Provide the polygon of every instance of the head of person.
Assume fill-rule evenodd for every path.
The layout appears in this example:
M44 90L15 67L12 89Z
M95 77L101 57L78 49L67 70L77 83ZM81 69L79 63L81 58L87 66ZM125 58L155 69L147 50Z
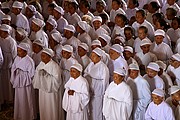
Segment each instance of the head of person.
M134 9L134 8L139 6L138 0L129 0L127 6L128 8L133 9Z
M126 46L125 45L123 54L126 61L127 60L129 60L132 56L133 58L133 48L130 46Z
M94 50L96 48L101 48L102 46L101 47L101 42L98 40L93 40L91 44L91 49Z
M55 19L51 18L49 18L46 23L46 30L50 32L55 29L57 28L57 23Z
M123 4L121 0L112 0L112 9L115 10L116 10L123 6Z
M62 7L58 6L56 6L53 10L53 15L56 20L59 20L57 19L62 18L60 17L64 15L64 11Z
M78 3L76 2L70 2L68 8L69 8L69 12L71 15L75 13L78 8Z
M68 59L72 56L73 52L73 47L70 45L64 45L62 48L62 56L64 59Z
M119 36L118 36L114 38L113 44L118 44L122 46L126 45L123 43L125 43L125 39L123 37Z
M12 6L12 13L14 13L16 15L20 14L23 7L23 3L18 1L15 1Z
M89 50L89 48L87 44L85 43L81 43L78 47L78 54L81 58L82 57L87 54L87 53Z
M173 8L167 8L166 11L166 17L168 20L172 20L177 14L177 11Z
M179 28L180 26L180 18L178 17L174 17L172 20L171 27L175 30Z
M159 60L155 62L159 65L160 72L159 70L158 74L160 77L166 69L167 65L162 61Z
M28 33L22 28L17 28L15 34L16 41L21 42L24 38L28 36Z
M155 28L157 29L161 29L165 31L167 31L170 27L167 22L163 19L158 19L155 24Z
M96 2L96 10L99 14L100 13L104 10L106 6L106 2L104 0L100 0Z
M175 54L171 56L173 57L171 57L169 63L170 61L170 65L174 67L175 69L179 67L180 65L180 54L178 53Z
M175 4L176 0L167 0L167 2L170 6Z
M148 35L148 28L144 26L140 26L138 30L138 36L141 40L147 37Z
M74 64L73 64L70 69L70 76L75 79L79 77L81 74L83 70L82 66L78 63Z
M155 25L157 20L162 19L164 19L164 15L161 13L154 13L152 16L152 20L154 25Z
M45 63L46 64L51 60L54 55L54 51L53 50L49 48L46 48L42 50L41 57L41 61Z
M154 62L150 62L148 66L147 67L146 72L148 76L148 77L153 78L157 75L158 75L159 70L160 72L159 65L158 64Z
M31 28L32 31L37 32L42 29L43 29L43 28L45 25L44 21L38 18L34 18L32 21Z
M49 38L49 44L52 50L53 48L54 50L55 46L56 46L62 41L62 37L60 33L58 32L54 32L56 33L52 33Z
M135 16L137 23L142 24L146 18L146 11L142 9L141 9L137 11L136 10L136 15Z
M47 13L48 11L48 15L53 15L53 11L56 6L54 3L50 3L48 6Z
M3 24L0 26L0 37L5 39L6 38L10 35L10 33L11 27L9 25Z
M88 32L89 30L89 25L88 27L87 22L83 21L79 21L76 27L76 31L81 34L85 32Z
M74 35L75 31L76 31L74 26L72 25L67 25L64 29L64 37L68 39L69 39Z
M44 49L42 48L46 48L45 47L42 42L43 41L36 39L38 40L34 40L32 45L32 49L34 53L38 54L38 53Z
M91 53L90 57L91 61L95 64L101 61L101 59L103 52L102 54L103 51L99 48L95 48Z
M10 10L10 7L8 2L2 2L1 4L1 8L2 12L6 14L6 15L9 14Z
M99 15L102 19L102 25L107 23L108 19L108 16L105 14L101 14Z
M69 12L69 7L70 1L67 1L65 0L63 6L63 8L65 12Z
M129 77L133 79L135 79L139 76L139 72L140 72L138 64L135 64L133 63L129 65Z
M164 94L165 96L164 90L157 88L153 90L152 95L152 99L154 103L154 104L158 105L162 103L164 100Z
M92 24L95 30L96 30L101 27L102 23L102 18L99 16L94 16L94 18L92 20Z
M122 14L117 14L115 18L115 24L121 27L124 27L128 22L128 20L126 16Z
M150 47L152 43L151 42L150 40L145 38L145 39L142 40L140 46L140 47L145 55L147 53L150 51Z
M110 36L106 34L103 34L99 36L98 39L101 43L101 46L104 47L110 43L111 39L111 37Z
M127 28L126 26L124 30L125 40L130 40L134 35L133 28L129 26Z
M148 6L148 10L150 13L154 13L160 9L160 7L158 3L154 1L153 1L149 3Z
M9 15L4 15L1 21L3 25L4 24L11 25L11 16Z
M124 78L125 78L126 72L125 70L121 68L118 68L114 70L113 75L113 79L114 83L118 85L119 84L122 82L123 82Z
M20 43L17 48L17 55L22 58L26 56L30 48L29 44L25 43Z
M179 86L175 85L173 87L172 85L169 89L169 92L171 96L172 100L174 100L178 102L180 105L180 90Z
M113 44L115 45L112 45L109 51L110 58L113 60L115 60L120 57L123 51L124 51L123 47L118 44Z
M33 17L36 12L36 8L32 5L28 5L25 9L25 15L28 17L26 18L30 18Z
M87 14L90 8L90 3L86 0L81 0L79 4L79 8L82 13Z
M157 45L161 44L163 41L165 34L164 30L159 29L154 32L155 37L155 41Z

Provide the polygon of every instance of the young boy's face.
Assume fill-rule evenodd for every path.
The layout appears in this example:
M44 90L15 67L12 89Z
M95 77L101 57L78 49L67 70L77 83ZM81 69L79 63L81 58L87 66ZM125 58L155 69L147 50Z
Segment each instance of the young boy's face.
M71 57L72 53L70 52L69 52L62 50L62 57L66 59L69 59Z
M177 20L172 20L171 27L175 30L179 28L179 25Z
M159 105L163 100L163 97L157 96L159 95L152 94L152 99L154 103L155 104Z
M147 68L146 71L147 75L151 78L154 78L158 73L158 72L149 68Z
M124 56L126 60L130 60L128 59L133 56L131 52L130 51L126 51L126 49L123 53Z
M81 58L83 56L88 52L86 50L79 46L78 47L78 54Z
M119 53L111 49L109 51L110 58L113 60L117 59L120 55Z
M35 43L33 43L32 46L33 52L37 54L38 53L43 49L41 46Z
M137 22L137 23L142 24L144 22L145 18L146 17L142 17L144 16L139 12L137 12L135 17Z
M167 0L167 2L169 5L173 5L175 2L175 0Z
M148 53L150 50L150 45L148 44L141 46L141 48L144 54Z
M80 71L76 70L78 69L72 68L71 67L70 72L71 77L75 79L79 77L80 75Z
M144 33L146 32L142 29L139 29L138 32L138 36L141 40L147 37L147 33Z
M101 22L96 20L96 21L93 22L93 25L96 31L99 27L100 29L101 23Z
M139 70L130 70L129 78L130 76L133 80L134 79L139 75Z
M27 55L27 51L24 50L18 47L17 49L17 53L19 57L23 58L24 57Z
M171 60L170 58L170 65L174 67L175 69L179 67L180 66L180 62L172 58Z
M128 40L132 38L132 36L133 36L131 31L130 30L126 30L125 29L124 34L126 38L126 40Z
M164 37L160 35L156 35L158 36L155 36L155 41L157 45L161 44L163 41Z
M90 58L92 61L92 62L96 63L100 61L101 59L102 58L95 53L93 51L90 56Z
M121 27L124 27L125 25L125 23L121 17L117 17L116 15L115 20L115 24Z
M116 1L112 1L112 9L116 10L120 8L120 4L119 6L118 4Z
M101 5L100 4L96 4L96 11L100 13L104 10L104 7Z

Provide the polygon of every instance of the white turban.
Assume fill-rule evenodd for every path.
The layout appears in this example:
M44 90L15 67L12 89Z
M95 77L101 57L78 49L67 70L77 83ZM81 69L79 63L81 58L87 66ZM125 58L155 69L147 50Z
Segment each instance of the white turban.
M41 51L51 56L52 58L54 55L54 51L53 50L49 48L45 48L45 49L42 50L44 51Z
M43 41L37 39L33 41L33 43L38 45L42 47L43 48L45 48L45 45L41 42Z
M180 54L179 53L175 53L177 54L172 55L172 59L173 58L178 61L180 61Z
M96 48L91 52L93 52L99 56L101 57L103 53L103 52L100 48Z
M118 35L115 39L116 41L116 39L120 41L124 44L125 43L125 39L123 37L119 36Z
M94 18L92 18L92 23L95 21L100 21L102 24L102 18L99 16L94 16Z
M62 7L58 6L53 9L56 10L58 12L62 15L64 15L64 11Z
M62 50L72 53L73 51L73 47L70 45L64 45L62 48Z
M37 12L35 7L33 6L35 5L28 5L27 7L35 14Z
M20 43L18 46L18 48L20 48L28 52L30 49L30 45L26 43Z
M74 68L80 72L82 72L83 69L81 64L77 63L75 64L74 64L70 67L73 68Z
M108 43L109 45L111 38L109 35L105 34L101 34L99 37L103 39L105 42L106 40L107 45Z
M85 43L81 43L79 46L83 48L84 50L89 51L89 48L87 44Z
M35 18L31 21L34 23L40 27L41 27L41 28L45 26L45 22L42 20L38 18Z
M96 45L101 46L101 42L98 40L93 40L91 44L91 46Z
M6 24L2 24L0 27L0 30L5 31L9 33L10 33L11 29L11 27L10 26Z
M159 66L158 64L154 62L150 62L148 66L146 67L155 71L160 71Z
M165 37L165 33L164 30L158 29L154 32L155 37L156 36L158 36L159 35Z
M133 63L129 65L129 69L132 70L139 70L139 66L136 64Z
M109 48L119 53L121 53L125 50L124 49L121 45L117 44L113 44L115 45L111 46L111 48Z
M16 30L18 33L19 34L25 37L26 36L28 36L28 32L26 31L22 28L17 28Z
M67 25L67 27L66 25L64 29L72 32L75 33L75 31L76 31L74 26L72 25Z
M88 22L83 21L79 21L78 24L79 27L83 30L87 32L90 30L90 26L86 23Z
M54 27L52 28L57 28L57 24L56 20L52 19L54 18L50 18L46 21Z
M142 40L140 44L140 46L147 45L151 45L153 43L148 39L146 38Z
M121 68L118 68L114 70L114 73L118 74L122 76L125 76L126 75L126 71L125 70Z
M18 1L15 1L12 6L14 8L18 8L22 9L23 7L23 3Z
M130 46L125 46L124 49L124 51L128 51L132 53L133 53L133 48Z
M164 90L157 88L153 90L152 94L154 94L161 97L164 97L165 93L164 94Z
M11 21L11 16L9 15L3 15L2 21L3 20L7 20Z
M172 86L169 88L169 94L171 95L179 91L180 91L180 87L176 85Z
M62 37L60 33L58 32L54 32L56 33L52 33L51 35L54 40L59 43L62 41Z
M162 61L159 60L155 62L159 65L159 66L161 69L166 70L167 65Z

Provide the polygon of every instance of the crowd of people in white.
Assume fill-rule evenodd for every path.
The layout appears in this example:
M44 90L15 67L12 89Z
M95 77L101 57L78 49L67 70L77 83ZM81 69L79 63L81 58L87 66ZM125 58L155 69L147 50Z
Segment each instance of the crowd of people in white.
M180 120L180 17L180 1L176 0L83 0L7 0L0 3L0 110L3 110L6 105L10 102L14 102L14 120L32 120L37 119L37 115L40 114L40 120Z

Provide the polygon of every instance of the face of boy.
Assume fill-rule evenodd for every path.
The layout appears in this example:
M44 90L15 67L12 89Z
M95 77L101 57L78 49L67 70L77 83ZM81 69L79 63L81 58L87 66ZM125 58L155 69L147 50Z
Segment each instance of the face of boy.
M163 100L164 98L154 94L152 94L152 99L154 103L155 104L159 105Z
M71 67L70 72L71 77L75 79L79 77L80 75L80 71L76 70L78 69L72 68Z
M141 46L141 48L144 54L148 53L150 50L150 45L148 44L146 45Z
M124 76L122 76L116 73L113 73L113 77L114 83L118 84L122 82L124 80Z
M161 44L163 41L164 37L160 35L156 35L158 36L155 36L155 41L157 45Z
M158 73L158 72L149 68L147 68L146 71L147 75L151 78L154 78Z

